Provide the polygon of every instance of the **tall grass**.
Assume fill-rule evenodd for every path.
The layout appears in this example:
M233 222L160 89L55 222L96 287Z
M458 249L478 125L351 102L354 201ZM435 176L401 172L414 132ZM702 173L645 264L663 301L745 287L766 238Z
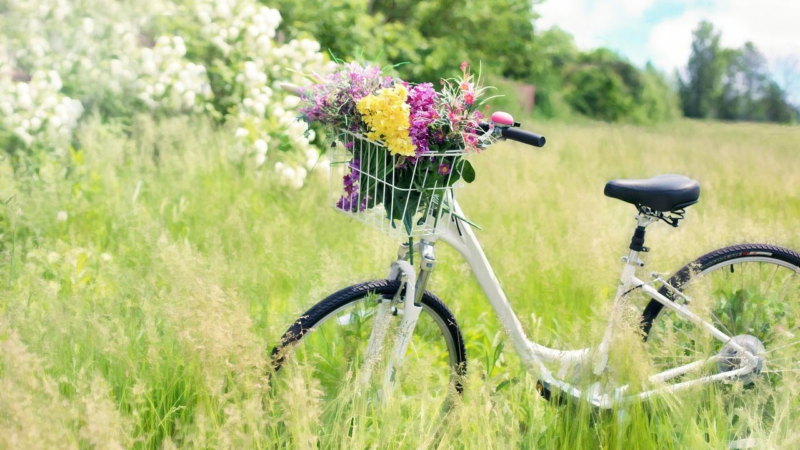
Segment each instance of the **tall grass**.
M327 205L327 179L317 172L302 191L290 191L228 159L232 133L204 123L175 119L156 124L142 117L129 127L88 122L79 133L81 147L64 162L33 156L15 171L7 158L0 165L0 448L569 448L725 448L727 420L710 387L618 411L598 412L583 404L548 404L535 393L536 375L525 372L513 351L495 352L505 338L463 261L447 248L438 248L440 263L429 287L451 307L465 332L470 368L464 395L444 418L422 401L369 404L345 390L335 401L322 401L318 388L302 379L286 380L291 389L270 389L267 352L294 318L328 293L352 283L384 276L397 244L339 215ZM701 200L678 229L652 226L648 270L668 272L711 249L742 241L770 242L800 249L800 130L790 127L679 122L645 128L621 125L544 123L538 128L550 141L543 151L504 143L473 159L479 178L459 194L464 211L485 230L478 235L529 335L546 344L574 346L599 335L633 223L634 208L602 196L604 182L615 177L644 177L662 173L684 173L702 182ZM789 403L771 428L755 430L767 449L798 446L798 408Z

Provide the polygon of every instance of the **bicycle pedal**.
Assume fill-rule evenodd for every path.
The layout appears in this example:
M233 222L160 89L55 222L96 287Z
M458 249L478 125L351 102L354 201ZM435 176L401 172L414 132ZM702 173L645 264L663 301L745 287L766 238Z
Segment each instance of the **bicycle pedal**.
M537 392L546 400L550 401L551 397L551 391L545 386L545 382L541 381L542 380L537 380L536 387Z
M558 405L565 405L565 398L560 392L554 393L547 382L541 380L537 380L536 387L537 391L542 397L549 402L554 402Z

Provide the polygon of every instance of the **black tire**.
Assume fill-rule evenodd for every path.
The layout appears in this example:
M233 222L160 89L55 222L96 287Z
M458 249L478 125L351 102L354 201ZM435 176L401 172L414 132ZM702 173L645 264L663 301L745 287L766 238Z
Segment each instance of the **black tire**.
M403 296L405 283L395 280L376 280L347 287L329 296L316 304L291 325L281 338L281 342L273 348L271 355L273 367L277 372L283 366L289 350L317 327L319 323L329 317L338 310L349 305L359 302L371 295L376 295L390 300L397 294L399 289L403 289ZM459 378L466 374L466 352L462 335L455 318L446 306L434 295L426 290L422 297L423 314L430 314L437 324L447 340L452 372L456 375L455 387L459 394L462 390Z
M741 244L722 248L711 252L686 265L673 275L667 282L679 291L691 280L693 274L701 272L718 264L730 260L749 256L753 254L787 263L800 267L800 254L792 250L777 246L765 244ZM664 306L656 300L651 300L643 310L641 323L645 341L647 339L654 322L659 316ZM659 293L672 300L674 299L674 294L669 288L663 286L659 289ZM769 255L758 255L763 252Z

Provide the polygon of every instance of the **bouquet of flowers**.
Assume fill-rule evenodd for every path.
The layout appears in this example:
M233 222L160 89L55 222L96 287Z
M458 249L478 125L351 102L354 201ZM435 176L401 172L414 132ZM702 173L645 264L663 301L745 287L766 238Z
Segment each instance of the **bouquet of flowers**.
M356 216L383 204L386 222L396 229L395 221L402 221L407 235L432 220L433 227L447 209L446 198L458 180L473 182L475 171L464 156L487 145L491 135L482 133L480 125L484 116L479 109L487 99L481 98L488 88L480 86L466 62L461 65L461 76L441 81L441 89L437 92L431 83L411 84L384 74L376 65L353 63L343 64L326 77L314 79L317 83L303 90L300 112L303 120L326 127L333 138L333 145L343 147L346 157L337 162L348 165L342 176L342 191L336 203L338 209Z

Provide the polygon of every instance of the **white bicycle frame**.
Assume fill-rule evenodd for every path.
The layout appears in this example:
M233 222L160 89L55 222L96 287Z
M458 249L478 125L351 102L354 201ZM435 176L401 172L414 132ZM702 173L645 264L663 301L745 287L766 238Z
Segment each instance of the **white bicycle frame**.
M453 220L439 226L446 228L442 234L424 237L414 246L421 256L419 276L407 259L408 246L401 247L397 261L392 264L389 274L390 280L405 276L406 284L401 325L384 378L385 385L390 386L394 372L401 364L422 308L420 302L428 277L435 264L433 249L437 240L447 243L465 258L518 354L528 369L536 370L543 381L569 395L587 401L600 408L610 408L617 404L641 400L665 393L673 393L704 384L737 378L755 370L758 364L758 358L722 331L687 308L690 299L676 290L672 292L685 302L679 303L664 296L650 284L635 277L636 268L641 265L638 251L631 250L624 264L620 281L604 336L598 347L573 350L561 350L549 348L528 339L471 227L461 219L463 214L456 201L451 198ZM628 395L628 385L604 391L598 381L583 391L550 371L545 363L558 363L565 369L589 362L597 376L606 369L613 334L627 302L627 293L638 288L680 316L703 329L745 358L744 364L736 369L670 384L669 380L698 370L708 364L715 363L720 356L713 356L661 372L650 377L649 381L666 385L643 392ZM377 355L382 347L385 336L385 324L389 316L390 302L381 302L375 324L368 344L367 355ZM362 381L370 377L373 358L368 356L362 371ZM639 226L646 227L657 218L641 213L637 218Z

